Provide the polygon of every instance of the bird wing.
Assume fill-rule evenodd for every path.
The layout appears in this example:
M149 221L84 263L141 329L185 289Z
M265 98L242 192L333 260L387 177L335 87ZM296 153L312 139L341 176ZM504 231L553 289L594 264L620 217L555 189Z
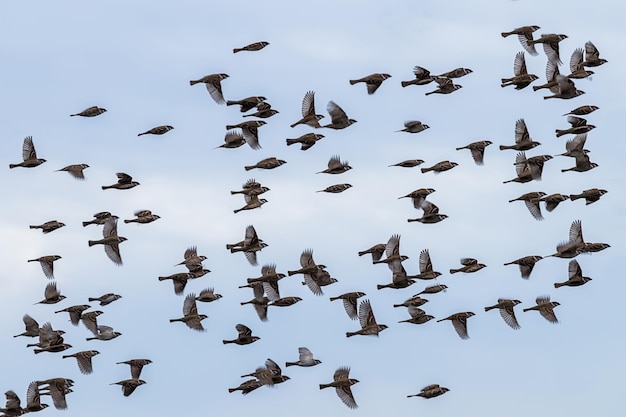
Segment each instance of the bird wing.
M359 306L359 321L361 328L365 328L369 326L374 326L377 324L374 316L370 301L368 300L363 300Z
M531 142L531 138L528 131L527 126L524 119L517 119L515 126L515 143L517 144Z
M521 51L516 54L514 61L514 72L515 76L517 76L527 74L527 69L525 60L525 56L523 51Z
M466 317L462 315L460 316L456 316L451 320L454 328L457 333L461 339L468 339L469 337L467 329L467 317Z
M499 308L499 311L501 316L507 325L514 329L519 329L520 327L515 315L513 307L514 307L512 303L504 305L506 306ZM502 300L497 300L500 302Z
M218 78L216 78L205 84L206 88L210 95L216 103L220 104L224 104L225 101L223 96L221 84L221 80Z
M23 142L22 151L22 156L24 161L37 159L36 151L34 145L32 138L32 136L26 136Z
M308 91L305 95L302 102L302 116L305 117L310 116L314 116L315 114L314 96L315 92L311 91Z
M329 101L327 105L327 110L331 117L331 122L334 124L345 123L348 119L347 115L343 109L335 103L333 101Z
M238 324L235 326L237 331L238 331L239 337L250 336L252 335L252 330L246 326L242 324Z
M568 268L569 278L572 279L572 278L582 276L582 272L581 268L579 264L576 260L571 260L569 263Z
M119 243L115 242L113 242L113 243L105 245L104 246L104 250L108 258L113 262L118 265L122 265L123 262L121 256L119 249Z
M186 297L184 301L183 308L183 315L186 316L191 316L198 315L197 305L195 300L195 296L196 297L194 293L189 293Z

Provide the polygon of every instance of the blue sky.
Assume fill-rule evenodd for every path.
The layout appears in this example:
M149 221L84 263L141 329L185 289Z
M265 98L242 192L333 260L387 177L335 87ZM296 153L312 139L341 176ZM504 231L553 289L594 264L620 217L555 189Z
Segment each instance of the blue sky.
M278 416L325 414L375 416L384 412L483 415L526 416L537 411L570 415L616 415L624 385L624 347L620 309L626 284L618 276L624 241L621 117L625 110L620 94L624 5L604 0L592 7L580 1L547 4L539 1L398 2L319 2L307 8L288 2L208 4L186 1L173 4L118 1L87 5L73 0L53 5L38 0L0 5L0 47L4 61L0 82L3 129L0 228L3 238L0 303L1 389L15 391L24 402L30 381L62 376L76 381L64 415L199 414L238 415L263 409ZM500 88L500 78L512 76L514 56L523 49L515 36L503 39L499 33L524 25L542 26L536 33L564 33L570 37L561 42L562 74L574 49L591 40L609 62L596 69L592 80L575 81L586 94L571 100L542 100L546 90ZM435 282L421 282L400 290L375 288L392 280L390 270L356 254L399 233L408 274L417 274L419 253L427 248L447 292L429 296L423 310L439 319L463 310L477 313L469 321L469 340L461 340L448 322L408 325L406 310L391 307ZM546 163L541 182L501 184L514 176L515 151L498 151L498 144L513 144L515 120L524 117L533 139L543 143L527 155L563 153L568 136L556 138L553 130L568 127L563 114L584 103L601 107L586 118L598 127L588 134L586 147L599 167L586 173L560 172L574 161L560 156ZM281 295L302 297L303 301L286 309L270 309L268 322L261 322L250 306L239 304L252 298L251 291L237 288L268 263L276 263L278 273L299 268L299 255L307 247L339 282L325 288L323 298L312 294L297 275L281 280ZM189 80L213 73L230 74L221 84L226 100L262 94L279 112L258 130L261 148L213 149L223 143L226 125L244 121L237 107L216 105L202 85L189 86ZM196 245L211 273L188 284L185 294L213 286L223 299L198 306L207 332L198 333L168 319L180 317L184 298L156 277L180 272L185 248ZM517 267L502 265L525 255L551 255L578 218L586 241L610 243L607 251L575 258L592 281L581 288L553 288L553 283L567 280L567 259L549 258L538 262L529 280L521 279ZM21 316L26 313L63 330L72 352L96 348L93 375L81 375L74 359L61 359L61 353L33 354L26 339L11 337L23 331ZM309 89L315 91L316 111L331 122L325 107L331 99L358 122L344 130L317 129L326 137L304 153L284 141L314 130L308 126L288 127L299 119L302 98ZM263 387L246 396L226 391L270 357L278 363L297 360L297 347L306 346L324 363L313 368L282 368L291 379L273 389ZM103 209L129 220L138 209L149 209L162 217L152 224L119 224L123 267L115 266L100 247L87 247L87 241L101 238L101 229L80 224ZM124 333L113 341L84 341L91 333L83 326L73 327L58 310L108 292L120 293L124 298L104 307L98 321ZM523 203L507 201L529 191L570 194L594 187L610 191L598 203L564 202L540 222L532 218ZM377 337L344 337L360 326L346 316L340 303L327 299L348 291L365 291L378 321L390 327ZM412 79L415 64L437 74L462 66L474 72L455 81L464 87L450 95L423 95L435 85L400 87L400 81ZM439 224L406 223L420 214L403 195L423 186L437 190L428 198L450 217ZM64 257L55 264L56 283L67 299L56 305L36 305L48 281L31 258L55 254ZM340 366L351 366L357 410L346 408L331 390L318 390ZM269 246L258 254L259 266L250 266L242 254L226 252L225 245L241 240L250 223ZM127 367L115 363L133 358L154 360L141 374L147 383L126 399L113 383L130 377ZM234 214L244 203L242 197L229 195L251 177L269 187L263 208ZM522 300L516 311L521 330L511 330L495 311L483 311L502 297ZM20 162L23 137L32 135L39 156L48 160L38 168L9 170L7 164ZM460 165L439 175L388 166L406 159L423 159L426 167L448 158ZM521 313L544 293L562 304L555 310L560 323L553 326L535 312ZM249 346L223 345L222 340L236 337L235 323L247 324L262 339ZM367 95L364 84L350 85L348 80L379 72L393 75L373 95ZM491 140L483 166L475 165L468 151L454 149L477 140ZM462 257L474 257L488 266L475 274L449 274ZM131 190L102 190L100 186L115 183L115 172L126 172L142 184ZM354 168L341 175L317 174L335 154ZM540 46L538 56L526 56L527 69L545 82L546 58ZM451 390L437 399L405 398L434 382ZM242 169L272 155L288 162L272 171ZM56 170L77 162L89 164L82 182ZM406 120L420 120L431 128L416 135L397 132ZM55 219L67 226L46 235L27 226ZM68 117L94 104L109 110L96 118ZM271 44L261 51L233 54L231 49L262 40ZM346 182L354 187L341 194L314 193L332 184ZM136 135L160 124L175 128L163 136Z

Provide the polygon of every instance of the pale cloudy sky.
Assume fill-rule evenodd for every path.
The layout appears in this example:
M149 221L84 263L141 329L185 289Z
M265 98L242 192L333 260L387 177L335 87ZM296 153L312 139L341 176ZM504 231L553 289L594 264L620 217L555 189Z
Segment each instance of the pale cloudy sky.
M3 238L0 303L1 389L16 391L24 404L29 381L62 376L76 381L64 415L242 415L253 412L278 416L416 413L433 416L466 415L618 415L624 383L622 296L626 287L618 269L624 249L624 147L620 127L625 110L621 94L625 5L617 2L466 1L396 2L323 1L308 5L279 1L261 3L138 2L6 2L0 5L0 50L4 59L0 85L3 126L0 228ZM572 100L542 100L546 90L500 88L500 78L512 76L514 55L523 49L515 36L503 39L499 33L524 25L539 25L540 33L564 33L570 37L561 42L562 73L567 73L570 53L592 40L609 63L595 69L593 78L575 83L586 94ZM463 310L477 313L469 321L470 340L460 340L449 323L406 324L407 312L393 307L434 282L419 281L409 288L376 290L376 285L391 282L390 270L356 254L388 238L399 233L408 274L417 274L419 253L427 247L448 291L430 296L423 310L439 319ZM587 119L598 127L589 133L586 147L599 167L586 173L560 172L574 161L561 156L547 162L541 182L501 184L514 176L515 151L498 151L499 144L513 144L515 120L524 118L533 139L543 143L527 156L563 153L568 136L556 138L553 130L568 127L563 114L584 103L601 107ZM281 295L301 296L302 302L285 309L270 309L268 322L261 322L250 306L239 304L252 298L251 291L236 288L270 262L282 273L299 268L299 255L307 247L338 281L317 298L294 276L281 280ZM226 125L244 121L237 107L217 106L202 85L189 86L189 80L213 73L230 74L222 84L226 100L262 94L280 112L259 129L261 149L213 149L223 143ZM156 277L176 273L186 247L196 245L211 273L188 284L185 294L213 286L223 299L198 306L207 331L200 334L168 319L181 317L183 298ZM585 241L610 243L606 252L576 258L591 282L582 287L554 289L553 283L567 280L567 259L549 258L538 262L529 281L521 279L517 267L502 264L526 255L550 255L567 236L571 222L581 219ZM67 353L97 348L93 375L81 375L73 359L61 359L62 353L33 354L26 339L11 337L23 331L21 317L25 313L66 331ZM358 122L343 131L320 130L326 137L305 153L284 141L314 130L306 126L288 127L300 118L301 99L308 90L316 91L316 111L330 119L325 104L332 99ZM100 247L87 247L87 240L101 238L101 228L80 226L96 212L106 210L128 220L137 209L150 209L162 218L148 225L121 224L123 267L112 264ZM269 357L280 364L297 359L297 347L306 345L324 363L313 368L282 368L291 379L273 389L263 387L246 396L227 392ZM84 341L91 333L83 326L73 327L59 310L107 292L121 293L124 298L104 308L99 320L124 334L113 341ZM596 204L566 201L540 222L533 219L522 202L507 202L529 191L570 194L594 187L610 191ZM344 337L360 326L346 316L340 303L327 299L348 291L365 291L378 321L389 326L379 337ZM456 81L464 87L450 95L423 95L435 85L400 87L400 81L412 79L415 64L437 74L462 66L474 72ZM429 198L450 218L433 226L406 222L422 214L401 196L423 186L437 189ZM56 283L67 299L56 305L36 305L48 281L31 258L54 254L64 257L55 264ZM340 366L351 366L357 410L348 410L331 390L318 390ZM232 214L245 203L229 193L252 177L270 188L262 209ZM258 254L259 266L251 267L241 253L229 254L224 245L241 240L249 223L269 246ZM113 383L130 377L127 367L114 363L135 357L154 360L141 374L147 383L126 399ZM516 310L521 329L513 332L495 312L483 312L500 297L522 300ZM535 312L521 313L544 293L562 304L555 310L560 323L553 326ZM423 159L427 167L447 158L460 165L440 175L419 173L419 168L387 167L406 159ZM42 167L9 170L7 164L19 162L23 137L32 135ZM235 338L237 322L246 324L262 339L249 346L223 345L222 340ZM483 166L475 166L468 151L454 149L476 140L491 140ZM377 72L392 74L373 96L364 87L347 81ZM449 274L463 256L477 258L489 267L473 275ZM127 172L142 185L127 191L100 189L115 182L115 172ZM342 175L317 174L335 154L354 168ZM528 68L544 84L546 57L540 46L538 56L525 55ZM451 390L437 399L405 398L434 382ZM272 155L288 163L270 172L242 168ZM89 163L84 183L56 170L74 163ZM27 227L55 218L67 226L46 236ZM416 135L397 132L406 120L420 120L431 128ZM94 104L109 110L95 119L68 117ZM233 54L231 49L262 40L271 42L263 51ZM176 128L162 136L136 136L141 132L165 123ZM354 186L342 194L314 193L330 185L345 182ZM62 413L50 406L47 415Z

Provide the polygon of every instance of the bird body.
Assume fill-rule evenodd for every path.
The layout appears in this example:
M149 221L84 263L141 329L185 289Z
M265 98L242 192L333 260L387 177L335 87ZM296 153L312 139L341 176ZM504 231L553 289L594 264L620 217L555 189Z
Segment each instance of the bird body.
M258 41L260 42L255 42L251 44L244 46L240 48L235 48L233 49L233 53L237 53L243 51L258 51L264 48L269 45L269 42L263 41Z
M98 107L99 106L92 106L80 112L80 113L73 114L69 115L71 116L94 117L99 115L102 114L107 111L106 109Z
M38 158L33 141L32 136L28 136L24 138L22 148L22 157L23 161L19 163L14 164L10 164L9 167L11 169L18 167L31 168L38 166L46 162L46 160L42 158Z
M213 100L218 104L225 104L225 102L222 91L221 81L229 77L229 75L224 73L220 73L218 74L211 74L203 77L199 79L190 81L190 85L192 86L199 83L204 83L208 92Z
M365 83L367 87L367 91L369 95L374 94L376 91L385 80L391 77L391 75L384 73L376 73L357 79L353 79L349 80L350 84L353 85L359 83Z

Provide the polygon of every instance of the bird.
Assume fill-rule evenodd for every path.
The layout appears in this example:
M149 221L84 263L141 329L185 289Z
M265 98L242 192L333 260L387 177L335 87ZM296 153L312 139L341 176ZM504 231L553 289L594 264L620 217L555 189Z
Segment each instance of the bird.
M254 308L260 320L264 322L268 321L267 314L269 299L268 297L264 297L264 288L263 283L259 282L254 283L238 287L240 288L249 287L253 289L254 293L254 298L248 301L244 302L240 302L240 306L241 305L251 304Z
M60 352L71 348L72 346L64 342L63 334L66 332L60 330L54 330L49 322L46 322L39 330L39 342L25 345L28 347L36 346L40 349L34 349L34 353L38 354L42 352Z
M348 161L341 161L339 155L333 155L328 162L328 168L324 170L316 173L340 174L353 168L348 164Z
M242 194L250 196L255 195L259 195L271 190L267 187L263 186L253 178L249 178L243 185L241 190L233 191L230 192L231 195L238 194Z
M112 293L106 293L99 297L89 297L88 302L99 301L100 306L104 306L109 304L121 298L122 298L122 296L118 294Z
M580 117L574 116L568 116L567 120L571 127L567 129L555 129L556 137L562 136L566 134L573 134L577 135L584 134L594 129L596 126L587 123L586 119Z
M92 340L99 340L106 341L111 340L118 337L122 335L122 333L115 331L112 327L103 325L97 325L97 332L94 332L94 337L85 338L87 341Z
M445 161L441 161L430 167L425 168L421 168L421 172L424 173L432 171L436 173L437 174L442 172L447 171L457 166L458 164L459 163L449 161L447 160L443 160Z
M126 190L134 187L141 184L138 182L133 180L131 176L125 173L119 172L121 173L115 173L118 179L118 183L107 186L100 187L104 190L109 189L113 189Z
M504 263L505 267L507 265L518 264L522 278L527 279L529 278L532 271L536 263L544 257L535 255L528 255L510 262Z
M315 359L312 352L308 348L304 347L299 347L298 349L299 357L298 361L292 362L286 362L285 365L286 367L293 366L309 367L317 365L323 363L319 359Z
M370 254L373 262L380 260L382 256L385 252L386 245L383 243L379 243L363 251L358 251L358 256L362 256L368 254Z
M396 166L401 167L410 168L421 165L424 161L420 159L411 159L409 160L405 160L395 164L388 166L391 167Z
M218 300L223 297L221 296L223 295L215 293L214 288L210 287L202 290L195 299L196 301L201 302L212 302Z
M60 293L57 287L56 282L51 282L47 284L47 285L44 291L44 299L35 304L55 304L65 299L67 297Z
M608 61L606 59L600 58L598 49L595 46L590 40L585 43L585 58L583 62L582 61L582 66L587 67L596 67L602 65Z
M87 221L83 221L82 223L83 227L93 224L99 225L103 225L109 218L113 217L118 220L118 216L113 216L110 212L104 211L103 212L99 212L93 215L94 219L95 220Z
M557 75L556 78L557 84L549 90L555 94L549 96L545 96L542 98L547 99L553 98L570 99L579 96L585 93L584 91L576 89L574 82L569 78L565 76L561 75Z
M25 331L20 334L12 336L17 337L23 336L28 337L39 337L40 333L39 326L38 322L28 314L24 314L22 319L24 323L25 327Z
M319 266L316 270L310 273L304 274L304 279L301 284L308 286L312 293L318 296L324 295L323 291L321 287L330 285L339 281L335 278L331 277L329 273L325 269Z
M261 251L263 248L269 246L259 238L254 226L249 225L246 227L244 240L241 245L227 245L227 249L229 249L231 253L239 252L239 251L243 252L247 260L251 266L257 266L257 257L256 252Z
M549 34L542 34L538 39L532 39L527 41L528 45L534 45L538 43L543 44L544 51L548 59L556 64L561 64L559 53L559 43L563 40L568 38L568 36L563 34L556 34L553 33Z
M514 199L509 200L509 203L516 201L524 201L524 202L530 213L536 220L542 220L544 219L542 215L539 203L544 196L546 196L546 192L530 192L522 195Z
M74 165L69 165L56 171L56 172L63 171L67 172L73 177L78 180L84 180L85 178L83 171L84 169L89 168L89 165L85 164L72 164Z
M574 287L584 285L592 279L583 275L582 270L578 262L574 259L569 262L568 269L568 280L563 282L554 283L554 288L559 288L563 286L567 286Z
M500 150L513 149L520 151L523 151L531 149L541 144L540 142L533 141L529 134L527 126L524 119L517 119L515 126L515 144L510 146L504 145L499 146Z
M183 295L185 288L187 284L188 280L193 278L190 272L180 272L182 273L177 273L167 276L158 276L159 281L172 280L174 288L174 293L177 295Z
M558 323L558 320L554 312L554 308L560 305L560 303L555 301L550 301L550 296L540 296L536 298L536 305L532 307L526 308L523 309L523 312L531 311L534 310L539 312L543 318L550 322L554 324Z
M138 134L137 136L140 136L149 134L158 135L162 135L168 132L173 129L174 129L172 126L168 125L160 125Z
M229 75L224 73L219 73L217 74L213 74L207 75L197 80L191 80L190 85L192 86L199 83L204 83L211 97L218 105L226 104L223 96L222 89L221 81L222 81L229 77Z
M185 258L181 262L173 266L184 265L191 271L195 271L202 268L202 262L208 258L204 255L198 255L197 250L197 246L189 246L185 251L183 257Z
M578 255L579 251L585 244L583 237L582 230L582 224L580 220L576 220L572 222L569 231L569 237L568 241L562 242L558 244L556 248L557 252L549 256L564 258L572 258Z
M567 151L556 156L565 156L577 158L585 155L591 151L584 149L584 147L587 137L587 133L577 134L574 138L567 141L565 146Z
M569 199L569 195L563 195L559 193L555 193L553 194L547 195L541 198L541 201L545 202L545 206L547 210L547 211L551 212L552 211L562 202Z
M458 272L471 273L476 272L486 267L486 265L478 262L476 258L461 258L460 262L463 266L458 269L450 269L450 275Z
M600 198L602 196L608 192L607 190L595 188L591 188L583 191L579 194L570 194L569 196L572 201L583 198L585 199L587 205L597 202Z
M445 387L443 387L438 384L431 384L421 389L419 393L413 395L409 395L406 397L413 397L417 396L428 399L436 397L444 394L450 390Z
M570 168L562 169L561 168L561 172L573 171L580 172L585 172L597 167L598 167L598 164L590 161L589 155L584 154L575 158L575 166Z
M348 292L335 297L330 297L330 301L341 299L343 302L344 309L349 318L353 320L358 320L357 307L357 300L361 297L365 296L366 294L362 292Z
M463 87L462 85L454 84L450 78L435 78L434 81L438 84L438 88L430 92L426 92L425 95L438 94L449 94Z
M243 135L240 131L234 129L226 132L225 135L223 144L215 148L215 149L219 148L232 149L240 147L247 143ZM253 142L251 146L255 144Z
M425 299L421 297L417 294L416 294L407 299L402 303L400 304L394 304L393 306L394 308L403 307L419 307L423 305L429 301L429 300Z
M29 259L28 262L39 262L41 266L43 272L45 276L49 279L54 279L54 262L63 258L58 255L48 255L37 258L33 259Z
M349 377L350 367L344 367L337 368L333 376L333 381L327 384L319 384L320 390L330 387L334 387L338 396L345 405L352 409L356 409L358 406L351 390L351 386L359 382L359 380Z
M318 121L325 117L315 113L315 106L314 99L315 91L308 91L305 95L302 102L302 109L301 107L302 118L298 121L290 125L291 129L300 124L305 124L310 126L314 128L322 128Z
M404 196L398 197L398 199L405 198L411 198L414 208L418 209L422 209L428 195L429 195L436 191L432 188L421 188L416 190L415 190L408 194Z
M246 166L243 168L247 171L257 168L260 169L273 169L283 165L286 161L278 159L275 157L270 157L262 160L253 165Z
M268 306L287 307L292 305L300 301L303 301L301 297L290 296L288 297L284 297L273 300L272 300L267 304Z
M441 275L441 273L433 270L433 266L428 249L425 249L420 252L419 261L419 274L409 276L409 278L414 279L429 280L434 279Z
M242 324L237 324L235 327L238 332L237 338L232 340L223 340L223 344L234 343L240 345L245 345L253 343L261 339L260 337L252 335L252 330L248 327Z
M160 216L152 213L150 210L144 210L138 210L133 213L137 217L133 219L125 219L123 223L136 223L145 224L150 223L159 219L160 219Z
M336 193L340 193L352 187L352 185L347 183L342 183L340 184L336 184L329 186L322 190L317 190L316 192Z
M97 244L103 245L107 257L114 263L120 267L123 263L119 248L119 244L127 240L127 238L118 235L117 230L117 219L111 218L104 223L103 230L103 239L99 240L88 240L88 246L90 247Z
M23 139L22 154L23 162L18 163L14 164L10 164L9 167L11 169L18 167L31 168L36 167L46 162L46 159L38 158L33 141L32 136L28 136Z
M426 69L420 66L415 66L413 69L413 73L415 77L414 79L407 81L401 81L401 86L406 87L410 85L424 85L428 84L433 81L434 81L434 77L430 75L430 72Z
M98 334L98 330L97 317L104 313L99 310L94 310L81 314L80 321L84 324L87 329L96 335Z
M467 327L467 319L475 315L473 312L460 312L451 315L443 319L437 320L439 322L446 320L450 320L455 330L461 339L469 339Z
M86 305L74 305L61 310L55 311L55 313L68 312L70 317L70 321L74 326L78 326L83 311L87 310L92 306L84 304Z
M564 116L568 115L572 115L583 116L591 113L599 109L599 107L594 105L583 105L578 107L563 115Z
M420 325L418 324L423 324L435 318L434 316L426 314L425 311L414 305L409 305L407 308L408 314L409 312L410 318L408 319L402 320L397 323L407 322L408 323L415 324Z
M46 234L65 226L65 223L60 222L56 220L52 220L44 223L40 225L30 225L29 228L32 229L41 229L42 233Z
M473 72L471 69L467 68L459 67L447 72L438 75L434 75L435 79L440 78L459 78L469 74Z
M501 316L507 325L516 330L521 328L517 320L514 312L514 308L516 305L521 303L521 301L514 299L507 299L499 298L497 304L490 306L484 308L486 312L497 308L499 311Z
M333 101L329 101L326 108L331 117L331 123L321 127L327 128L331 128L336 130L343 129L357 122L357 121L348 117L344 110Z
M206 315L198 313L196 301L196 297L195 293L189 293L186 297L183 304L183 317L175 319L169 319L170 323L175 322L183 322L188 327L193 330L201 332L205 331L204 327L203 327L201 321L209 317Z
M72 392L70 388L74 382L72 379L62 378L53 378L41 381L34 381L40 391L40 395L44 395L41 391L41 387L47 385L48 392L47 394L51 396L53 403L54 407L59 410L63 410L67 409L67 405L66 396L68 393Z
M541 85L536 85L532 87L534 92L540 89L549 89L553 88L558 85L557 81L556 76L561 74L557 65L551 61L547 61L546 66L546 83Z
M488 140L484 140L482 141L477 141L461 147L457 147L456 150L469 149L471 153L473 159L476 165L484 165L484 153L486 147L492 144L492 142Z
M258 51L264 48L269 45L269 42L263 41L258 41L260 42L255 42L251 44L244 46L240 48L235 48L233 49L233 53L237 53L243 51Z
M243 117L249 117L268 118L273 116L279 113L280 112L274 109L273 109L269 103L263 102L257 106L257 111L253 113L249 114L243 115Z
M576 251L580 254L588 254L601 251L610 247L612 246L606 243L585 243L581 248Z
M147 359L132 359L125 361L115 363L118 364L126 364L130 366L131 377L135 379L139 379L141 373L144 366L151 364L153 360Z
M543 169L545 162L553 158L551 155L541 155L529 158L526 158L525 152L523 151L516 154L516 162L514 163L516 171L517 177L503 182L503 183L516 182L522 183L529 182L533 180L541 180Z
M107 109L96 106L92 106L80 112L75 114L71 114L70 116L71 116L94 117L102 114L107 111Z
M266 100L266 97L262 96L251 96L240 100L227 100L226 103L227 106L235 105L239 105L242 113L250 110L254 108L258 105Z
M423 214L421 218L407 219L408 222L419 222L425 224L433 224L444 220L449 217L445 214L439 213L439 208L433 203L429 201L425 200L421 205L422 211L423 209Z
M112 385L121 385L124 397L130 396L134 392L136 388L146 383L144 380L132 378L109 384Z
M533 40L533 33L541 27L534 25L529 25L516 28L509 32L502 32L501 34L503 38L507 37L514 34L517 35L521 45L528 53L534 56L538 55L536 50L534 44L529 44L528 40L529 41Z
M242 391L242 394L245 395L264 385L261 381L255 378L242 382L238 387L234 388L230 388L228 389L229 393L231 393L237 391Z
M40 411L50 406L44 403L41 403L39 387L37 381L32 381L29 385L27 389L26 399L27 403L25 408L26 412L35 412Z
M528 73L526 65L524 51L517 53L514 60L514 76L509 78L501 78L501 87L506 87L514 84L516 90L520 90L525 88L531 84L531 83L539 78L536 74Z
M91 374L93 371L92 362L92 358L100 353L99 351L95 350L84 350L86 351L82 351L69 355L63 355L62 358L67 358L72 357L76 358L80 372L83 374Z
M584 53L582 48L576 48L572 54L570 60L569 67L570 65L570 74L567 75L568 78L573 79L581 79L591 77L595 72L588 70L587 71L583 65L583 55Z
M282 375L282 371L280 367L276 362L269 358L267 358L263 366L258 368L253 372L240 377L252 377L256 378L264 385L273 386L280 383L284 382L290 379L287 375Z
M373 335L378 336L380 332L384 330L389 326L377 323L369 300L365 299L360 302L359 307L358 316L361 329L354 332L346 332L346 337L351 337L355 335Z
M255 150L261 149L259 142L258 128L266 124L266 122L262 120L248 120L235 125L226 125L227 130L237 129L237 128L241 129L243 137L250 147Z
M350 84L353 85L362 82L366 84L368 94L371 95L375 93L376 91L385 80L391 77L391 74L381 73L375 73L358 79L353 79L349 80Z
M321 134L317 134L309 132L297 138L286 138L287 147L288 146L298 143L302 144L301 145L301 150L305 151L309 149L313 146L320 140L326 136Z
M386 258L377 260L373 260L373 264L378 264L383 263L387 264L394 273L404 260L408 259L408 257L400 254L399 244L401 236L399 234L395 234L390 237L385 245L385 250Z

